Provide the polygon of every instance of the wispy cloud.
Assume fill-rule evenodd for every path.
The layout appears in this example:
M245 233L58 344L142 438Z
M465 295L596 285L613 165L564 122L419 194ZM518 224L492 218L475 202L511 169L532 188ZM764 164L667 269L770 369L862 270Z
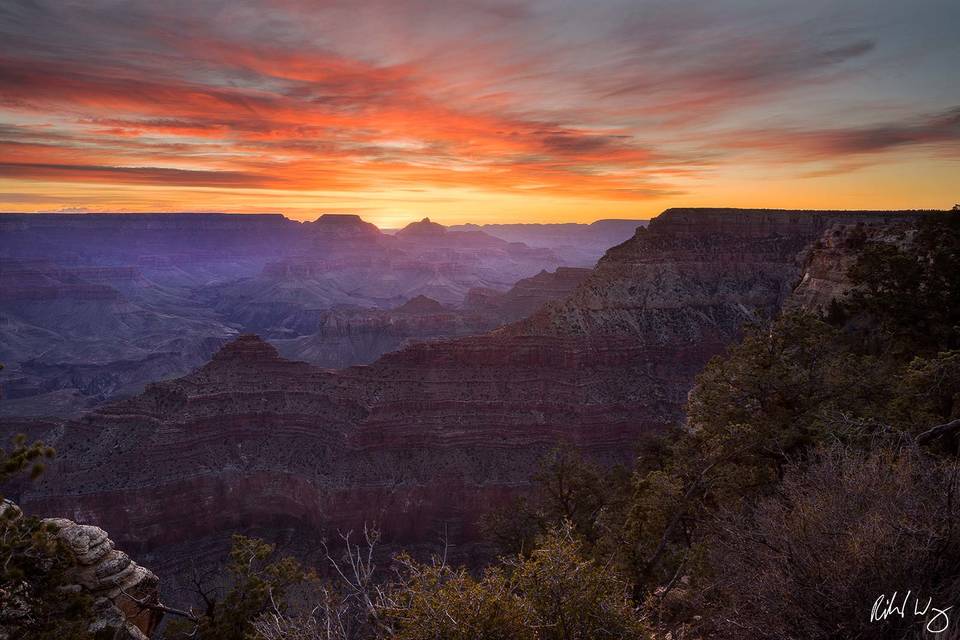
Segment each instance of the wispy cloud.
M872 156L911 147L926 148L930 154L942 154L960 158L960 105L945 112L910 118L904 121L815 129L778 128L738 131L726 135L721 143L724 148L764 153L782 162L836 161L839 167L851 170L864 166Z
M99 178L118 183L145 184L193 185L210 186L258 186L261 179L253 174L231 171L212 171L190 170L156 167L127 167L69 164L13 163L0 163L0 175L48 180L52 179L81 180L92 178Z
M667 1L575 3L497 0L444 3L409 0L357 2L290 0L107 2L64 3L57 0L11 0L0 5L0 173L7 191L19 181L108 185L197 186L301 192L385 193L416 189L502 197L530 194L602 204L659 200L689 191L692 179L707 185L719 168L738 162L806 163L827 161L853 169L907 149L926 149L934 158L957 143L957 111L942 111L960 102L950 91L904 97L900 84L877 81L886 52L911 49L930 34L928 23L893 31L863 17L897 12L892 0L839 8L781 3ZM858 113L831 127L826 123L850 99L849 84L869 81L870 102L857 97ZM879 117L894 100L910 111L891 125ZM946 20L959 11L939 0L924 0ZM929 66L957 54L957 46L941 45ZM809 174L811 167L797 166L796 176Z

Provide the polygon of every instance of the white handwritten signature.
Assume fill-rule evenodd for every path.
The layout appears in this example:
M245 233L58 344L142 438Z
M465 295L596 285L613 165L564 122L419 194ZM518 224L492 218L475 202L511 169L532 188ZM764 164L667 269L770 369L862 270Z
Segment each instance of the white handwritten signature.
M870 622L882 621L892 617L899 617L903 619L910 617L920 617L932 614L925 626L928 633L938 634L948 630L950 622L947 612L954 607L938 608L932 606L932 598L927 598L923 607L921 595L912 595L912 591L908 591L900 598L897 592L888 597L882 593L875 601L872 608ZM907 607L912 597L913 607Z

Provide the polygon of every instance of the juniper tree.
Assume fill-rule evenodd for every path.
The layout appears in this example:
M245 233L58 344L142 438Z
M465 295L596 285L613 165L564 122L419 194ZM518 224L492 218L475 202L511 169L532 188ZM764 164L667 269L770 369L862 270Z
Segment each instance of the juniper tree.
M70 569L75 566L75 559L69 547L56 536L53 528L39 519L25 514L10 501L3 500L0 510L0 627L11 639L60 640L67 638L82 640L93 637L88 630L92 617L92 602L88 595L70 587L68 577ZM28 445L25 435L17 435L8 449L0 449L0 486L15 481L35 479L44 471L44 460L54 457L54 450L40 441Z

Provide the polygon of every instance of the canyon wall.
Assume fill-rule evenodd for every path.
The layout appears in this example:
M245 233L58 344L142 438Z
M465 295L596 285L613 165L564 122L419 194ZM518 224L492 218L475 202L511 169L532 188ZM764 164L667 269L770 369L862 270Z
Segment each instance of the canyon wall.
M222 348L209 363L183 378L149 385L141 395L100 408L81 419L47 425L47 436L60 455L42 482L17 496L33 512L62 515L103 526L162 574L176 574L205 550L216 556L229 532L244 531L309 543L332 531L378 522L388 541L407 544L435 540L441 530L466 554L477 537L478 516L525 490L542 456L564 441L604 464L631 463L639 440L677 424L695 375L709 359L737 338L744 324L776 315L814 259L820 237L834 224L875 225L914 218L918 213L785 212L669 209L624 243L610 249L566 299L548 303L530 317L480 336L416 343L367 365L332 371L281 358L273 347L254 335L244 335ZM10 422L8 432L24 426Z
M630 238L637 228L648 224L649 220L629 219L600 219L589 224L573 223L545 224L529 223L507 224L487 224L481 225L471 224L455 225L448 228L457 231L482 231L496 237L512 242L521 242L533 247L548 247L556 251L565 258L567 266L592 268L609 247L619 244Z
M354 215L322 215L312 222L299 224L280 215L172 214L0 214L0 361L6 365L0 376L6 400L0 407L0 415L75 416L112 399L139 392L149 382L183 375L208 360L214 351L241 332L255 332L279 343L284 353L329 367L366 363L412 339L481 333L506 321L498 314L457 311L469 289L480 287L504 293L518 280L564 263L550 248L533 248L476 231L457 232L427 221L411 224L394 238ZM429 295L449 307L432 318L391 311L419 295Z

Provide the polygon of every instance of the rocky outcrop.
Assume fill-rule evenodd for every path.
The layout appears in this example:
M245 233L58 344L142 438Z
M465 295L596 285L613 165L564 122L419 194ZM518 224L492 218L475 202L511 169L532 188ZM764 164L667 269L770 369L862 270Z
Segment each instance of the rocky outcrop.
M856 259L857 252L867 244L880 242L907 249L915 228L911 221L903 220L882 225L870 225L859 223L840 223L829 228L809 250L800 281L787 302L786 308L820 314L829 313L832 301L842 301L849 293L853 285L848 274Z
M543 271L536 275L519 281L508 291L503 293L485 288L475 288L470 290L464 300L464 307L469 310L484 313L492 313L506 321L517 321L535 312L548 302L562 299L574 291L581 282L591 274L591 269L559 267L553 272Z
M452 231L481 231L493 236L512 242L520 242L530 247L539 248L549 247L562 257L567 265L579 267L593 267L598 259L604 254L609 247L619 244L630 238L638 227L647 225L648 220L603 219L589 224L569 223L541 224L531 223L514 224L456 225L448 228Z
M132 561L128 555L116 549L105 531L99 527L79 524L63 518L49 518L41 521L50 527L51 533L61 540L72 554L75 564L66 574L67 587L89 594L93 601L93 619L89 629L91 633L107 633L110 638L118 640L145 640L151 636L161 622L162 612L144 605L159 605L159 580L152 572ZM19 507L5 500L0 506L2 517L15 519L21 517ZM0 626L0 637L6 637L2 626Z
M435 539L443 529L456 546L476 538L478 516L526 489L541 457L561 442L568 442L602 464L631 463L638 440L676 425L695 375L709 359L738 337L743 323L775 316L799 281L816 240L836 222L874 225L911 217L915 214L669 210L609 252L566 299L547 304L530 317L480 336L416 343L367 365L333 372L283 358L260 339L247 335L224 348L210 363L185 377L151 385L139 396L101 408L83 419L55 427L49 434L61 457L42 483L20 497L37 512L79 514L112 530L126 547L154 554L155 566L172 575L183 569L182 545L203 547L237 529L274 537L290 533L298 540L316 540L326 532L377 521L390 540L409 543Z
M435 300L422 295L418 295L395 309L394 311L401 314L409 314L420 315L442 313L445 309L439 302Z
M323 214L313 222L306 224L306 232L313 235L315 240L324 243L333 240L339 241L357 239L371 239L376 240L381 238L383 234L375 225L364 221L356 214Z
M143 607L143 603L159 605L159 579L150 571L134 562L123 552L116 549L104 530L94 526L78 524L68 519L53 518L44 521L56 529L56 534L72 551L78 564L69 577L70 581L91 594L98 617L90 631L96 632L102 629L115 629L119 633L125 633L131 638L149 638L158 625L163 615L156 610Z
M446 235L447 231L447 227L431 221L428 216L417 222L411 223L396 233L398 238L411 239L436 238Z
M548 302L565 298L591 270L559 267L554 273L543 271L538 275L519 281L507 292L478 288L471 289L462 308L446 306L431 298L420 295L391 310L362 310L358 309L327 311L308 317L296 315L290 329L298 328L309 335L289 337L282 331L273 330L265 335L286 358L307 361L327 368L342 368L358 364L369 364L386 353L398 350L414 342L480 334L529 315Z
M472 335L484 332L501 324L497 316L462 311L445 307L424 296L420 296L393 310L349 310L325 312L319 316L311 334L289 338L276 333L272 335L270 341L285 357L309 362L326 368L342 368L358 364L370 364L385 353L399 349L413 341Z

